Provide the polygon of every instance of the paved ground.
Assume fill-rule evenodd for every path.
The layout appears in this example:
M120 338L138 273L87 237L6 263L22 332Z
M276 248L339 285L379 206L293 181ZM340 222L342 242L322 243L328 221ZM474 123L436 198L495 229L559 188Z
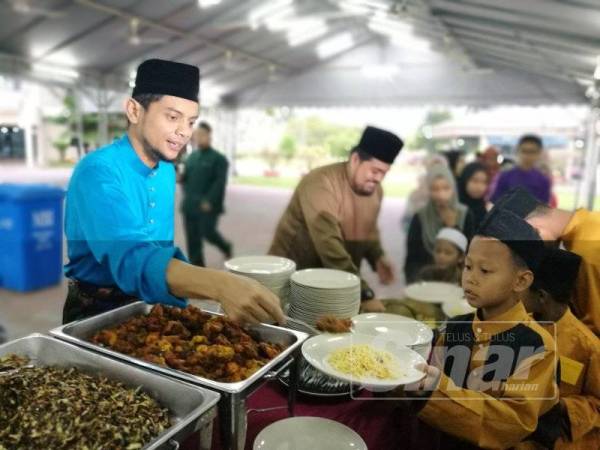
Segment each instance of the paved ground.
M229 187L227 194L227 212L221 222L221 229L226 236L234 242L235 255L264 254L267 250L276 224L291 195L292 191L235 185ZM43 332L60 324L62 309L66 291L66 282L58 286L26 294L20 294L0 289L0 321L7 329L9 338L13 339L36 331ZM404 236L400 229L399 224L404 204L404 200L390 199L384 202L380 223L384 246L397 268L398 279L394 285L385 287L380 286L366 265L363 270L368 280L372 282L378 295L382 297L397 296L402 288L403 280L399 270L404 256ZM65 186L71 173L68 169L45 170L41 169L26 169L20 166L0 166L0 182L47 182ZM206 252L207 264L212 267L222 268L224 260L216 249L207 245ZM176 244L185 249L185 240L180 216L178 213L176 224Z

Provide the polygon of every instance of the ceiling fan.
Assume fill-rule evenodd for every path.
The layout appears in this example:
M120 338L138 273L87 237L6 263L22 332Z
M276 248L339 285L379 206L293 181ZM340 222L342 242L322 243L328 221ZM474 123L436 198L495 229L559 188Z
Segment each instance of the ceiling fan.
M64 16L64 12L51 10L37 5L33 1L29 0L9 0L13 11L18 14L24 15L37 16L44 16L48 18L58 18Z
M140 24L140 18L132 17L129 21L129 28L128 43L133 46L145 45L162 44L168 42L169 40L168 38L144 36L140 36L139 30Z

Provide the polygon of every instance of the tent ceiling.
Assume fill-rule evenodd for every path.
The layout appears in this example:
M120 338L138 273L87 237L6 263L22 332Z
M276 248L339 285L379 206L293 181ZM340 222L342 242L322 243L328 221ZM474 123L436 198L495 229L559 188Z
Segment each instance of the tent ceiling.
M127 89L130 73L146 57L161 57L192 63L201 67L203 80L230 102L240 104L262 103L333 104L337 103L368 104L403 100L476 103L497 102L534 103L583 102L586 89L592 82L600 47L600 2L588 0L408 0L291 0L294 18L320 19L327 24L327 32L307 44L290 47L285 33L290 29L269 30L261 22L255 30L249 26L249 16L259 8L272 4L272 0L223 0L216 6L201 8L198 0L0 0L0 71L30 76L32 64L43 63L60 69L77 68L80 84L98 84L123 91ZM379 55L379 63L398 63L398 53L409 55L415 52L389 47L387 37L369 26L369 21L384 14L401 27L411 25L415 35L430 42L435 53L427 63L405 63L396 75L377 86L373 80L365 91L353 67L346 71L339 62L354 54L354 66L371 63L372 51ZM355 44L330 58L321 60L315 50L316 45L342 32L350 32ZM447 71L445 86L440 72L427 73L427 69ZM425 82L442 84L426 88L418 84ZM457 87L457 93L448 92L448 83ZM338 86L328 96L322 90Z

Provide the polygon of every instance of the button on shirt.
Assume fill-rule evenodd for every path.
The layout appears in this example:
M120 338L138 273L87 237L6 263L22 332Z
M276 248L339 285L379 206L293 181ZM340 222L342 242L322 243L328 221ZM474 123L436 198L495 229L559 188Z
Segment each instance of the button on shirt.
M65 276L100 286L117 286L124 292L148 302L184 302L169 293L166 278L167 266L172 258L186 260L181 251L173 245L174 231L175 172L172 164L161 161L153 169L146 166L136 154L126 134L111 144L88 155L77 165L69 184L66 201L65 222L69 261L65 268Z

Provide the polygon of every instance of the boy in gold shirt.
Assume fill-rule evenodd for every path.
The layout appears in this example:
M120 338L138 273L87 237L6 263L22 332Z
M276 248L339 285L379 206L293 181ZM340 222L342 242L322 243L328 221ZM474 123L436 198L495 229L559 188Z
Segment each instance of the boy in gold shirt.
M551 425L562 432L554 448L574 450L600 449L600 340L580 321L573 315L568 306L573 288L575 284L581 260L579 256L570 252L554 248L548 249L536 274L534 283L524 301L526 309L540 322L554 322L557 348L560 359L560 412ZM554 324L544 325L550 331Z
M573 294L573 313L598 336L600 336L600 212L595 212L584 209L578 209L574 212L558 209L553 209L540 203L524 189L517 188L508 192L499 199L495 206L509 210L526 220L537 230L544 241L559 242L563 244L566 249L582 257L582 262Z
M454 448L463 448L470 444L485 448L511 448L537 430L539 418L558 402L558 393L555 381L556 369L555 345L550 334L528 315L521 301L533 282L533 274L543 254L543 243L533 228L517 216L507 211L494 209L486 218L469 246L462 280L465 296L470 305L477 308L476 313L450 318L436 343L431 363L424 368L427 375L414 389L416 398L427 399L419 413L420 420L460 440ZM448 448L452 447L449 437Z

